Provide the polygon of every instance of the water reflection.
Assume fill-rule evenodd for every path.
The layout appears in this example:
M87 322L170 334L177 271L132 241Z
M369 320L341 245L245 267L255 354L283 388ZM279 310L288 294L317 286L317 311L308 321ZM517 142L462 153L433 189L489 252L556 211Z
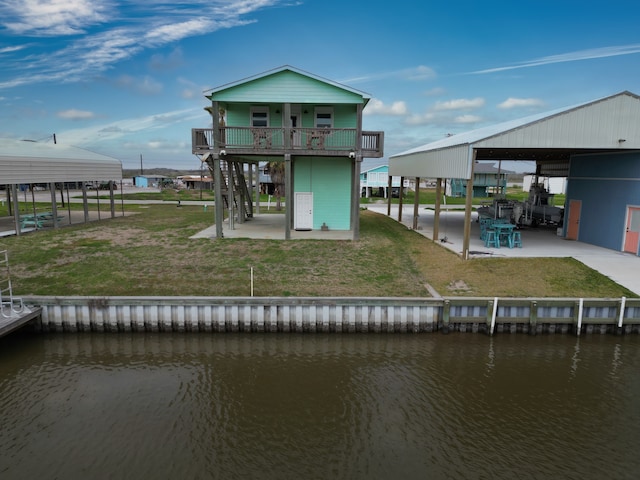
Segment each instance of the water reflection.
M632 450L640 440L637 373L640 362L638 337L595 336L591 337L457 334L395 335L329 335L83 334L15 337L0 340L0 478L101 478L402 478L631 478L640 465Z

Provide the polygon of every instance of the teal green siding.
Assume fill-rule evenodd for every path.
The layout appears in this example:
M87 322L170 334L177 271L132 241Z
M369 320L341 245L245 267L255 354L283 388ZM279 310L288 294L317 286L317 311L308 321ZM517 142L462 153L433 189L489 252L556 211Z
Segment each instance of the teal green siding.
M278 104L275 105L262 103L250 104L246 104L242 103L238 104L227 104L222 106L226 112L226 126L241 127L249 127L251 120L251 108L269 106L269 122L270 127L282 127L282 105ZM281 113L276 113L277 111Z
M363 96L321 81L290 71L283 71L221 90L212 94L211 99L219 102L274 103L280 102L316 104L359 104L364 103Z
M351 193L352 183L351 179L352 173L351 161L347 158L307 157L295 157L293 179L295 192L313 192L313 229L320 229L324 222L331 230L351 230Z

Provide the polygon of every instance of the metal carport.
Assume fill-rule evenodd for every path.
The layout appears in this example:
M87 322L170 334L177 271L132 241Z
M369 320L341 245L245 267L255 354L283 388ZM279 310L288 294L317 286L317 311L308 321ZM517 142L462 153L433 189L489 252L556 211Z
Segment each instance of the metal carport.
M455 135L389 157L389 176L424 178L437 178L436 222L439 222L441 187L442 179L453 178L466 179L465 229L462 255L465 260L469 257L469 242L472 201L474 163L481 160L517 160L536 161L536 174L547 176L568 176L571 157L580 154L640 150L640 96L627 91L582 104L527 117ZM433 240L437 240L438 227L436 223Z
M56 219L55 183L76 182L81 182L85 207L85 217L87 213L86 191L85 182L105 181L110 183L112 214L113 216L113 181L122 181L122 163L117 159L68 145L32 142L9 139L0 139L0 185L7 185L7 200L10 206L9 212L13 206L13 215L15 220L16 234L21 234L19 211L18 185L43 183L49 185L51 192L52 208ZM58 224L54 219L54 225Z

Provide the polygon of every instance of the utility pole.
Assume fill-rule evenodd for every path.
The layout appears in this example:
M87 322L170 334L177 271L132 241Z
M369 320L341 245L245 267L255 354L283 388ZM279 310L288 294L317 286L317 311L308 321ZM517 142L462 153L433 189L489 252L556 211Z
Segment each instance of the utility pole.
M140 154L140 175L143 176L143 163L142 154Z

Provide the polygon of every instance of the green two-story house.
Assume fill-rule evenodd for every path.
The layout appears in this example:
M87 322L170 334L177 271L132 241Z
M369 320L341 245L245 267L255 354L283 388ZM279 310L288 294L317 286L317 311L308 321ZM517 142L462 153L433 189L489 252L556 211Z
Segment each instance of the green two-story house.
M288 66L284 66L264 73L210 90L206 96L211 102L212 128L192 129L192 151L208 164L214 175L216 219L223 218L225 208L229 209L229 228L233 228L234 217L239 221L250 221L253 214L251 185L244 180L245 173L258 163L275 162L283 166L285 193L285 239L289 239L292 230L335 230L352 231L354 240L359 237L360 166L363 158L383 157L383 132L362 131L363 110L370 99L369 95L351 88ZM216 220L216 237L222 237L222 222Z

